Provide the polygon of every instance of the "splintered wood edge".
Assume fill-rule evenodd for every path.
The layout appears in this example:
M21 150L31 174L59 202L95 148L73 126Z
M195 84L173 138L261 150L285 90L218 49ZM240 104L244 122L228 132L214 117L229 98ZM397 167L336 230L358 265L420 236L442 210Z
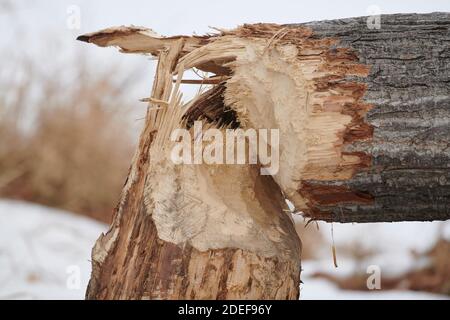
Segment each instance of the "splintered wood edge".
M371 107L362 101L366 88L366 84L348 80L347 76L367 77L370 68L360 63L358 58L351 48L335 48L340 39L325 37L314 40L311 28L298 26L294 28L272 24L261 23L241 26L234 30L223 32L219 35L162 37L150 29L139 27L115 27L79 36L78 40L104 47L115 46L125 53L145 53L158 56L160 52L166 50L176 41L182 40L184 44L178 61L187 69L194 67L226 77L224 98L224 105L235 111L242 126L260 127L259 123L251 123L258 120L252 116L257 110L248 106L248 93L252 88L245 88L245 83L251 82L251 70L246 70L246 64L251 64L248 55L249 49L266 58L272 50L278 50L285 60L293 62L299 73L290 75L292 82L297 82L301 77L303 84L296 90L308 92L306 102L288 107L305 109L304 118L295 126L303 126L310 131L306 133L281 136L281 141L301 141L306 151L304 159L282 159L280 165L281 174L274 175L274 179L296 207L310 217L328 220L328 214L317 209L319 207L335 206L342 202L372 202L372 197L349 189L315 185L312 181L348 180L361 169L371 165L371 155L360 152L345 152L345 146L357 140L371 139L374 130L365 120L365 114ZM290 126L294 120L289 118L279 122L265 123L267 128L285 128ZM189 105L202 115L199 105L193 100ZM194 99L203 101L205 94ZM292 50L297 50L296 56L292 57ZM338 126L334 124L333 117L337 118Z
M191 51L199 46L204 45L208 38L207 36L185 36L181 35L177 36L165 37L159 35L151 29L133 26L128 27L124 26L106 28L99 31L78 36L76 40L95 44L101 47L107 47L112 46L119 47L121 52L128 53L146 53L158 56L160 51L168 49L169 46L180 39L184 39L185 41L183 49L185 51Z

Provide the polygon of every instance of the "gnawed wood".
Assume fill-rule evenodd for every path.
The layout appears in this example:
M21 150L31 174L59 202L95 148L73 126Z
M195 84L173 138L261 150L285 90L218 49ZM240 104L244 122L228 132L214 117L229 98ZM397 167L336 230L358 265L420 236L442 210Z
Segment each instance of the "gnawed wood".
M102 47L114 46L119 47L122 52L127 53L145 53L158 56L161 51L166 50L174 43L181 39L185 40L182 50L188 52L202 45L207 41L207 37L176 36L170 37L164 37L157 34L157 33L150 29L142 27L131 26L131 27L122 26L120 27L116 27L104 29L97 32L85 34L78 37L77 40L95 44Z
M120 220L115 220L115 227L107 234L117 234L113 244L104 249L101 238L93 252L93 271L87 295L90 299L297 299L299 293L300 245L290 220L278 204L282 193L274 194L275 183L266 181L271 177L259 176L259 171L247 172L230 167L217 172L211 172L207 179L220 179L225 174L238 175L251 184L232 188L226 185L207 184L215 188L202 198L197 198L201 193L196 192L197 185L179 186L187 191L166 194L158 183L154 186L163 197L156 195L150 186L145 186L140 181L130 189L121 211ZM211 199L222 196L214 201L224 202L220 208L211 206ZM185 178L182 174L178 179L181 183ZM156 182L151 175L148 181ZM247 211L242 205L250 205ZM167 178L178 178L169 174ZM242 203L235 203L238 198Z
M117 46L126 52L148 53L157 56L159 61L144 130L110 231L99 239L93 251L93 272L87 296L93 298L298 298L300 241L296 236L289 216L282 210L283 195L287 196L308 217L329 221L358 222L449 219L450 215L450 108L449 77L450 15L446 13L381 16L381 30L367 29L366 17L295 25L255 24L202 37L183 36L164 38L139 28L115 28L79 37L81 40L105 46ZM168 138L171 130L178 127L188 128L198 119L205 120L210 127L280 129L280 170L271 177L260 176L257 166L210 165L178 166L168 160L171 145ZM183 72L190 68L213 72L218 83L183 106L178 88L183 81Z
M133 162L113 224L109 232L98 240L92 252L93 270L87 294L90 299L297 299L299 294L300 254L301 246L290 217L284 211L284 199L279 188L270 176L260 176L258 166L215 165L177 165L171 161L170 154L174 143L169 140L170 133L178 126L188 127L184 115L189 106L181 107L179 91L184 65L183 61L177 62L184 43L182 38L159 54L159 61L150 101L153 109L149 110L138 150ZM173 86L171 75L176 69L179 76ZM232 184L223 183L231 178ZM196 100L205 99L204 94Z

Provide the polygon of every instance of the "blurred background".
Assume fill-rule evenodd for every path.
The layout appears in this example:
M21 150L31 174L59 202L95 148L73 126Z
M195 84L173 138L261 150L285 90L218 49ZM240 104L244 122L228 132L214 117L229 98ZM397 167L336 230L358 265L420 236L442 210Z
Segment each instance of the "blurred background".
M146 105L138 100L149 95L156 64L147 56L119 54L114 48L99 48L74 40L78 35L108 27L122 25L135 25L149 27L162 35L201 34L214 31L209 27L232 28L244 23L266 22L293 23L384 13L450 11L449 1L299 1L278 0L253 2L235 1L140 1L72 0L50 1L0 0L0 299L83 299L90 271L89 253L99 233L106 231L121 190L143 121ZM445 299L450 297L450 227L449 222L344 225L319 223L306 224L300 216L295 215L297 229L303 241L303 270L301 298L350 299L386 299L393 298ZM380 270L381 288L368 289L367 280L374 270ZM197 88L185 85L184 92L195 92Z

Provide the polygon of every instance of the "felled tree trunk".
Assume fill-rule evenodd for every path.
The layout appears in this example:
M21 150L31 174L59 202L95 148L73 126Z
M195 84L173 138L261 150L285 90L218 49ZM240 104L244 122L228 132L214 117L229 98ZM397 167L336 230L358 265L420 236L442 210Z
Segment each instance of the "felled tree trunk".
M382 15L378 30L368 17L293 25L254 24L210 36L161 38L148 29L132 27L112 28L78 38L102 46L119 46L123 52L153 54L159 61L145 126L110 232L100 237L93 250L93 271L87 294L90 299L132 298L139 299L207 298L212 299L297 299L299 291L300 261L300 242L295 233L290 217L283 211L284 195L307 217L329 221L358 222L449 219L450 215L450 55L450 15L445 13L420 15ZM204 120L210 127L280 129L280 169L271 176L261 176L258 165L177 165L170 161L170 131L180 127L189 128L194 120ZM181 82L195 83L200 81L182 79L184 70L194 68L214 73L212 77L199 82L214 85L211 89L196 97L182 108L178 88ZM178 75L174 87L171 75Z

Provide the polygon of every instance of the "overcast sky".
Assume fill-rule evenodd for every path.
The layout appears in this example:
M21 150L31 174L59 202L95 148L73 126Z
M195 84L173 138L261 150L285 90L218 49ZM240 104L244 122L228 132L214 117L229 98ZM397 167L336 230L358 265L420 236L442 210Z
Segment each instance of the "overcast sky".
M450 11L450 0L399 0L395 1L363 0L339 1L313 0L291 1L285 0L255 1L233 0L220 1L210 0L161 0L157 1L132 0L122 1L100 0L0 0L0 49L14 57L26 54L37 60L44 67L60 61L69 61L71 56L81 53L88 57L98 69L110 68L119 65L123 65L144 70L146 75L136 86L136 92L129 93L135 100L148 95L153 75L154 64L145 57L119 54L115 49L105 49L75 41L76 35L118 25L136 25L148 27L163 35L202 33L211 32L210 26L222 28L231 28L244 23L266 22L285 23L295 23L367 15L375 8L384 13L392 13ZM71 24L72 18L79 14L79 26ZM74 66L68 65L62 72Z
M14 6L19 8L20 23L40 32L49 29L55 30L65 28L68 8L72 5L78 6L81 11L81 31L86 32L114 25L131 24L153 27L158 32L168 34L188 33L195 32L200 33L207 32L209 25L228 28L247 22L261 22L294 23L318 20L367 15L369 6L378 6L383 13L450 11L450 0L425 0L367 1L361 0L343 1L309 0L305 1L285 0L256 1L232 0L223 1L207 0L162 0L156 1L132 0L122 1L100 0L55 0L25 1L9 0ZM1 33L7 32L3 27Z

